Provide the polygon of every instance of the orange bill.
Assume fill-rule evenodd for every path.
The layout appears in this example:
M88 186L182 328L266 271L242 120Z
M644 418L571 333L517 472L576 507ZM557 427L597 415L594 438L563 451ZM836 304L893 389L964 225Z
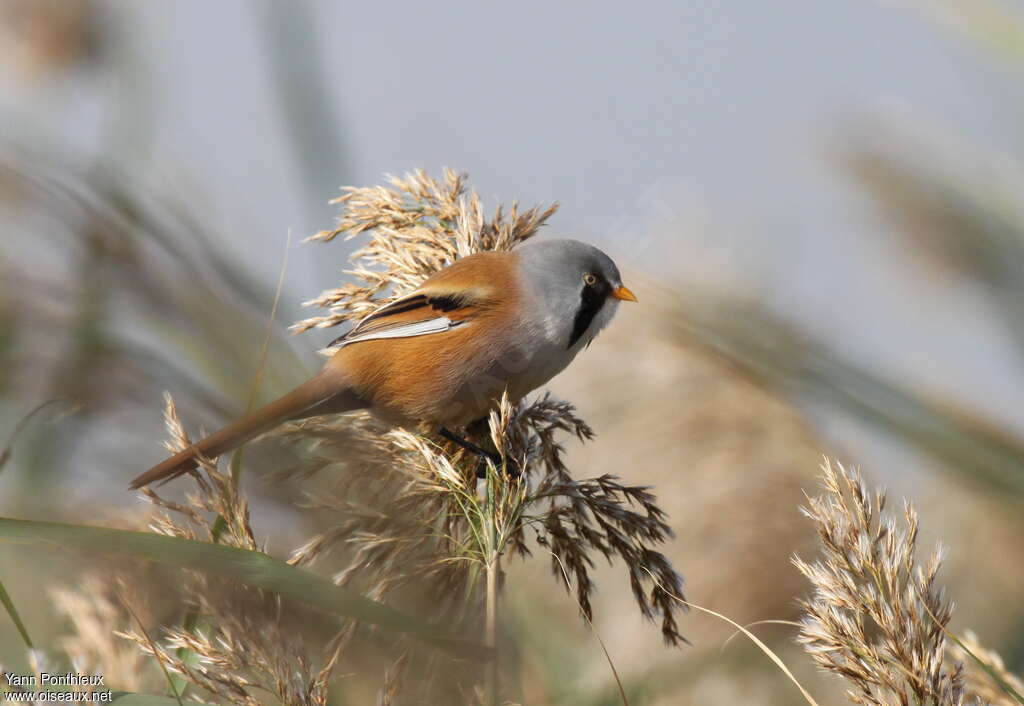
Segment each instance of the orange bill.
M610 293L614 298L625 301L638 302L638 299L630 289L624 286L619 286Z

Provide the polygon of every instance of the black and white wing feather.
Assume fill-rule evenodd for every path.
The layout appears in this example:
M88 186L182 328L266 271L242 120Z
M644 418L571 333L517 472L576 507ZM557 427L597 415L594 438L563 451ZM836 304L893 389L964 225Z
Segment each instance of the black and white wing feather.
M333 350L362 341L419 336L442 333L466 322L471 316L472 303L457 295L417 291L396 300L375 310L357 323L352 329L329 344L327 350Z

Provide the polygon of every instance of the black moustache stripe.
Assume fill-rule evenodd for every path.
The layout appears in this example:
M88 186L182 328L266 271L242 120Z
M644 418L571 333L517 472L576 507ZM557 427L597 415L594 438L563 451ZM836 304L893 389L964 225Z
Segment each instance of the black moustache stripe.
M581 302L574 319L573 330L567 348L572 348L588 329L607 299L608 286L602 282L595 286L585 286L581 293Z

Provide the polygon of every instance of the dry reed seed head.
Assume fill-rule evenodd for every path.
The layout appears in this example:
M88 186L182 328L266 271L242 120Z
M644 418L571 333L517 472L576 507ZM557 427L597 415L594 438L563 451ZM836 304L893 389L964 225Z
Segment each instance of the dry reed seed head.
M419 435L398 429L380 432L376 440L381 452L371 475L362 464L339 464L331 476L339 480L339 492L310 495L306 507L328 513L334 524L292 553L291 563L306 564L334 551L347 552L347 565L334 578L341 584L359 580L371 596L380 598L407 584L433 588L440 605L458 605L467 579L466 564L482 562L482 548L474 542L478 528L474 464L449 458L440 448ZM297 427L287 433L301 435L304 430ZM365 480L359 484L352 483L351 475Z
M474 500L473 485L475 478L469 465L447 456L439 448L422 437L403 430L386 430L371 425L360 431L374 452L374 458L353 461L347 443L336 443L324 431L345 425L345 420L323 420L315 425L294 426L285 433L299 440L305 433L314 432L320 455L333 460L316 460L318 468L330 466L334 489L310 493L305 506L328 525L292 553L291 564L308 564L336 554L343 560L333 579L340 584L357 584L360 591L375 599L391 599L401 588L412 587L412 599L428 601L433 615L444 623L464 606L469 576L466 565L480 561L471 541L469 523L462 520Z
M71 634L61 639L58 643L77 673L103 675L105 685L126 691L141 692L160 687L161 676L153 663L134 647L119 637L117 631L133 628L132 616L122 601L131 600L136 607L140 605L139 595L126 598L123 577L104 574L87 574L75 590L55 588L48 591L54 608L70 623ZM144 612L135 607L136 613Z
M222 702L247 705L265 703L265 694L271 694L279 703L318 706L327 703L328 684L337 662L336 647L334 641L318 653L319 671L313 668L307 645L298 635L300 624L285 622L282 617L282 607L276 599L256 590L208 580L201 574L188 575L183 580L183 589L191 591L195 601L195 613L203 617L197 627L178 626L166 629L157 641L133 628L117 633L144 654L162 662L168 670L179 675L190 685Z
M950 620L952 608L935 581L941 561L937 551L925 566L914 563L918 518L909 503L904 508L902 528L892 518L882 517L886 497L883 492L869 493L859 472L827 461L822 466L824 495L808 499L803 512L816 523L823 555L812 564L794 557L794 564L810 580L815 593L801 604L805 612L799 640L819 666L849 681L848 697L856 704L958 704L965 702L961 665L945 666L945 627Z
M223 702L248 706L260 705L268 692L281 703L320 706L326 704L329 685L344 629L312 659L296 625L284 622L290 616L278 600L262 591L194 571L182 571L180 577L179 593L189 596L195 615L203 617L194 628L183 625L168 629L161 636L147 636L132 626L117 632L141 653L160 660L168 669L182 676L188 684ZM199 457L199 468L191 475L196 484L183 503L166 499L149 487L140 492L161 511L153 517L149 528L158 533L202 541L213 541L254 552L266 553L252 531L248 504L231 477L220 471L212 460ZM166 396L165 417L169 434L168 451L173 453L191 445L170 395ZM313 669L314 660L322 664L318 671Z
M514 460L522 475L517 480L500 471L489 475L486 497L480 499L474 490L476 457L447 456L446 450L407 430L392 430L379 435L390 444L379 447L384 462L369 475L362 466L341 464L332 471L344 492L311 497L307 507L328 512L339 520L293 553L292 563L309 563L336 550L348 554L349 562L334 578L343 584L359 580L371 596L379 599L408 584L433 593L439 613L447 615L444 605L458 611L466 605L458 599L471 585L472 566L484 564L493 553L530 554L525 531L531 526L541 531L540 538L556 556L551 567L559 583L563 583L559 560L564 563L584 614L591 615L593 553L597 551L608 559L622 558L640 611L648 618L661 617L664 638L673 644L681 640L673 614L680 606L669 593L682 594L682 581L665 556L651 548L673 536L664 514L647 488L622 485L610 475L575 482L563 462L558 433L570 433L583 440L592 437L592 430L576 416L572 405L545 396L531 404L512 405L506 396L491 415L491 440L507 461ZM357 475L375 488L358 488L347 477ZM288 430L288 435L300 435L311 427L305 425ZM651 582L648 570L656 576L666 591ZM494 528L493 534L485 531L485 522Z
M378 706L393 706L398 703L398 698L401 693L406 670L409 660L409 653L403 653L390 665L385 673L384 682L378 694L377 702Z
M1024 679L1008 670L1002 658L998 653L983 646L973 631L968 630L960 637L963 647L954 642L949 645L949 658L964 664L965 691L976 701L994 706L1018 706L1020 702L1007 692L985 668L974 661L979 660L998 677L1000 681L1019 694L1024 694Z
M165 498L149 486L139 491L149 502L165 511L154 515L149 528L156 533L203 541L215 541L235 547L262 552L263 548L257 544L250 522L250 513L248 503L231 477L218 470L216 461L197 455L198 468L190 474L196 484L196 490L187 494L185 503L179 503ZM172 454L189 447L191 443L179 417L172 397L165 392L165 420L169 437L164 446Z
M548 487L537 499L548 503L546 510L535 518L545 531L544 541L552 553L552 572L561 577L563 567L576 587L576 597L587 619L593 617L590 599L595 587L589 573L593 566L592 554L597 551L610 561L617 556L626 566L632 591L642 614L650 620L660 616L663 638L672 645L686 641L678 631L675 614L681 605L672 595L683 597L682 579L665 556L651 547L674 536L648 488L622 485L611 475L593 479L563 482Z
M343 583L361 579L376 598L408 583L431 580L452 606L453 587L466 591L474 568L496 552L529 553L525 530L532 526L556 556L551 569L563 584L559 559L565 563L583 613L591 614L593 552L624 561L635 598L644 616L661 618L663 634L671 644L681 640L673 614L681 605L650 581L650 570L667 589L681 595L682 581L665 556L651 548L673 536L654 498L645 488L622 486L611 476L575 482L564 464L560 436L567 433L583 441L594 437L591 428L576 416L573 405L545 396L532 402L513 405L506 397L490 415L488 440L501 455L505 466L516 466L522 475L514 481L505 473L490 474L484 499L477 498L476 459L448 444L439 447L408 431L365 430L363 441L378 439L374 449L386 462L372 464L388 481L361 495L362 510L348 500L356 485L343 477L367 478L366 472L338 473L344 493L311 500L319 509L333 508L343 519L293 553L292 562L307 563L335 549L347 549L353 558L335 578ZM312 236L317 242L366 235L369 241L352 255L354 282L325 292L308 304L328 309L327 314L296 323L293 331L329 327L359 318L380 305L415 288L430 275L460 257L487 250L507 250L533 236L557 208L499 209L489 218L463 176L447 169L439 182L422 171L389 178L386 186L346 189L337 202L343 209L336 228ZM321 438L329 424L291 427L292 438L320 436L317 448L329 457L331 443ZM318 469L330 465L329 459L320 459ZM367 505L388 511L365 511Z
M305 304L328 309L328 314L297 322L291 329L296 332L329 327L361 318L378 306L417 287L425 278L457 259L477 252L509 249L534 235L557 210L557 205L523 211L514 205L507 213L499 207L491 218L486 217L478 195L465 187L465 177L447 169L439 183L420 169L401 177L388 176L388 186L346 187L342 196L332 202L343 206L336 228L315 234L309 240L329 242L340 235L348 239L366 233L370 241L352 254L353 269L348 272L358 281L325 291Z

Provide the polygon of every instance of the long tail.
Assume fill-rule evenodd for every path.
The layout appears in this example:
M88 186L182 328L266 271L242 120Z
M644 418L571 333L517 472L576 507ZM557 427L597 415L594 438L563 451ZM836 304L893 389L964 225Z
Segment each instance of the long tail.
M196 454L212 459L225 453L289 420L330 413L337 413L366 407L364 402L339 381L338 377L326 369L282 397L232 423L153 467L133 480L129 487L134 490L157 481L170 480L197 467Z

